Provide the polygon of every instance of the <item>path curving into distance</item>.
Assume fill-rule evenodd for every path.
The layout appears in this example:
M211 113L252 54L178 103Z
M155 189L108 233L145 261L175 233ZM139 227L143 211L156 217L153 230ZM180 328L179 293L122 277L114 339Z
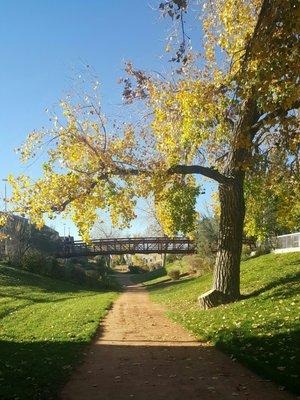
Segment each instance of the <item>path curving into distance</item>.
M295 397L278 389L275 385L262 379L214 348L199 342L189 333L166 317L162 307L150 301L149 295L141 285L131 285L129 275L119 274L119 278L126 287L102 323L97 336L88 349L85 361L74 374L61 393L61 400L121 400L125 399L146 400L225 400L229 399L258 400L282 400L295 399Z

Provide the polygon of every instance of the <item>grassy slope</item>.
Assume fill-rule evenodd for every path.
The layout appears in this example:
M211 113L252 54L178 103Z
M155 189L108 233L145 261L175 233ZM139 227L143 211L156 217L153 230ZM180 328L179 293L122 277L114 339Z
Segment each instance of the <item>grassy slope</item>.
M199 278L185 279L175 282L166 281L166 277L156 279L145 283L150 291L153 300L165 304L170 311L169 314L174 320L178 321L191 331L201 340L209 341L241 361L262 375L275 381L293 391L299 392L299 345L300 341L299 328L299 282L300 252L280 255L271 254L252 259L242 263L241 285L243 295L247 295L244 300L231 304L217 307L208 311L199 311L197 303L197 296L209 289L211 285L211 274Z
M83 348L92 338L97 328L99 321L106 313L117 294L112 292L103 292L86 290L81 287L68 283L24 272L11 268L0 266L0 386L1 400L8 399L51 399L56 397L57 391L70 374L74 364L80 360Z
M144 285L147 281L152 281L149 283L153 283L156 278L163 278L164 281L167 273L166 269L162 268L160 268L146 273L132 274L130 280L134 283L142 283L143 281Z

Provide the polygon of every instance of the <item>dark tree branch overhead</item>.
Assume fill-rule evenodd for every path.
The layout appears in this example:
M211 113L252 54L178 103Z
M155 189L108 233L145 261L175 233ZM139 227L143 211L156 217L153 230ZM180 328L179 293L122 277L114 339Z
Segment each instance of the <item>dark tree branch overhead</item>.
M224 175L221 173L216 169L212 167L206 167L198 165L178 165L171 167L168 171L169 174L180 174L184 175L193 174L199 174L201 175L209 178L223 184L229 184L233 182L233 179Z
M176 165L169 168L166 172L169 175L173 175L177 174L182 175L198 174L209 178L218 182L218 183L229 184L233 182L233 179L222 174L216 169L212 167L208 167L197 165ZM110 172L110 175L119 176L135 176L143 174L150 175L153 173L151 170L144 170L131 168L129 169L120 169Z
M100 181L107 180L111 177L134 176L142 175L143 174L148 175L152 175L153 172L151 170L147 170L130 168L118 168L118 169L97 175L91 181L89 187L82 193L78 193L67 199L60 204L52 207L52 211L56 212L60 212L64 211L69 204L81 197L90 194ZM203 176L207 177L219 183L225 184L229 184L233 183L233 178L228 177L222 174L217 170L211 167L206 167L198 165L178 165L171 167L167 170L167 174L172 175L178 174L181 175L199 174Z

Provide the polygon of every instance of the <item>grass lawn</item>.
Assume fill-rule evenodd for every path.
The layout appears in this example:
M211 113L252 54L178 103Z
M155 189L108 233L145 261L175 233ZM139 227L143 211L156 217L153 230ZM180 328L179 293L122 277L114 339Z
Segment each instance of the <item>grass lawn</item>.
M198 310L197 297L211 287L212 278L211 274L196 278L185 278L181 280L172 282L165 277L157 277L153 280L148 280L145 284L148 288L154 301L162 303L167 306L169 316L183 325L201 340L208 341L220 348L266 378L271 379L290 390L299 393L300 389L299 383L300 337L299 311L300 287L299 282L300 272L300 253L271 254L252 259L242 263L241 272L241 286L244 299L236 303L220 306L207 311Z
M82 349L91 341L99 323L117 296L116 292L88 290L76 285L61 281L43 277L0 265L0 400L16 399L55 399L61 386L69 376L75 364L79 362L83 354Z

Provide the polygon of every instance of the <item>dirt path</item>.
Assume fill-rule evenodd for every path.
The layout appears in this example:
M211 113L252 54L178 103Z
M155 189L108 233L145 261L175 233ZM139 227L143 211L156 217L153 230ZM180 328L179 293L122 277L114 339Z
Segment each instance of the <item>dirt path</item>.
M163 308L151 302L147 292L141 286L131 286L127 275L120 276L124 284L129 285L126 290L118 299L100 327L100 333L88 350L85 362L75 373L62 392L61 400L118 400L127 399L150 400L184 400L209 400L213 399L224 400L236 398L254 400L285 400L294 398L271 384L264 381L214 348L202 344L182 328L165 317Z

